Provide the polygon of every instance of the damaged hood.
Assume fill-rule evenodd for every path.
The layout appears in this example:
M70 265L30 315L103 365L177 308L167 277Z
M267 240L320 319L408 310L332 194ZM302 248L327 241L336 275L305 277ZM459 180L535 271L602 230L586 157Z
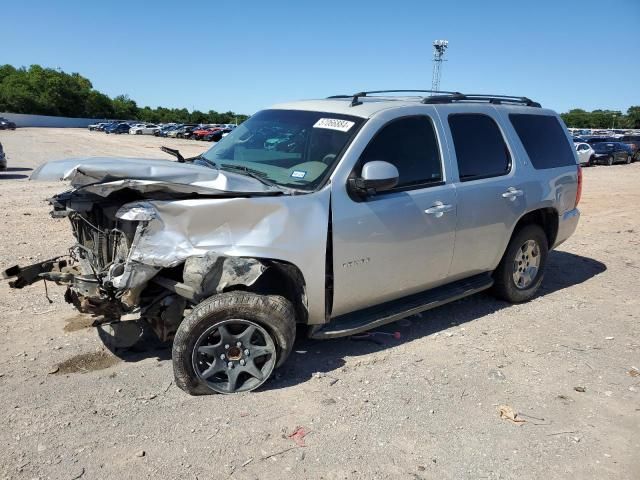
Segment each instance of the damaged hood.
M266 185L255 179L238 174L197 165L161 159L106 157L87 157L52 161L39 166L29 178L36 181L52 181L57 180L70 181L71 185L102 196L106 196L115 191L127 188L143 192L162 191L184 193L215 194L236 193L253 194L281 192L277 188Z

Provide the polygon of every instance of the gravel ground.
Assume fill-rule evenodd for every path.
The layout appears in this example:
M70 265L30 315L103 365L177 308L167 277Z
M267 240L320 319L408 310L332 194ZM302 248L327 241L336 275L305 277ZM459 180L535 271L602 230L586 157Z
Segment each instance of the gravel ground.
M22 479L223 478L405 478L409 479L516 478L640 478L640 318L639 245L640 164L585 169L581 223L576 234L550 256L547 274L539 298L516 307L481 294L387 327L387 332L400 331L400 340L385 336L383 346L346 339L321 342L301 339L285 366L260 390L247 395L190 397L174 386L169 348L151 344L115 356L104 347L90 321L63 302L63 288L49 285L50 304L41 283L16 292L0 281L0 414L0 478ZM45 199L65 187L60 184L28 183L29 170L46 160L73 156L102 155L166 157L156 148L165 143L193 156L209 146L200 142L121 135L115 136L70 129L25 129L0 133L0 140L8 155L10 170L0 174L0 266L33 262L64 253L72 241L67 220L50 220ZM500 417L500 406L512 407L517 422Z

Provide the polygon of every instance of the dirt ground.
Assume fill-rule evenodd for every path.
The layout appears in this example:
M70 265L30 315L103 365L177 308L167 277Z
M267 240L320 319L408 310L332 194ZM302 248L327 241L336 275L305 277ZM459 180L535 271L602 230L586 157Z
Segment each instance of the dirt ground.
M581 223L576 234L551 255L542 291L531 303L513 306L481 294L387 327L386 332L400 331L401 338L381 337L382 345L345 339L321 342L300 340L286 365L257 393L190 397L174 386L169 348L151 344L114 354L104 347L90 318L79 315L63 301L63 288L49 284L49 304L42 282L16 292L0 281L0 479L111 479L134 478L206 479L229 478L289 478L526 479L547 478L640 479L640 216L640 164L585 168ZM158 146L172 146L192 156L210 145L193 141L122 135L116 136L71 129L21 129L0 134L11 168L0 175L0 267L30 263L65 253L72 239L67 221L49 219L46 199L66 186L28 182L29 170L47 160L74 156L109 155L165 158ZM517 422L500 417L500 406L512 407ZM291 436L301 426L306 436Z

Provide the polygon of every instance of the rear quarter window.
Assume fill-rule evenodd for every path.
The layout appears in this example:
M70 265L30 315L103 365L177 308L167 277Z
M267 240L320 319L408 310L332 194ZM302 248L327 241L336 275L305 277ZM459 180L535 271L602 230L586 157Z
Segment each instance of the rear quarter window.
M576 160L564 130L555 116L522 114L510 114L509 118L527 153L532 164L535 169L545 169L576 165Z

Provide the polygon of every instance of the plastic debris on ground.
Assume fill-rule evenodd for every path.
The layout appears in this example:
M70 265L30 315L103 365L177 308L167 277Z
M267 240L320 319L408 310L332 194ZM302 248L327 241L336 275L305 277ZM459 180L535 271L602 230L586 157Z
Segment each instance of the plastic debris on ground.
M304 437L309 433L304 427L298 426L294 431L294 432L288 435L288 438L291 438L297 445L301 447L305 447Z
M500 416L500 418L508 420L516 424L522 424L527 421L518 417L518 413L510 406L506 405L501 405L498 409Z

